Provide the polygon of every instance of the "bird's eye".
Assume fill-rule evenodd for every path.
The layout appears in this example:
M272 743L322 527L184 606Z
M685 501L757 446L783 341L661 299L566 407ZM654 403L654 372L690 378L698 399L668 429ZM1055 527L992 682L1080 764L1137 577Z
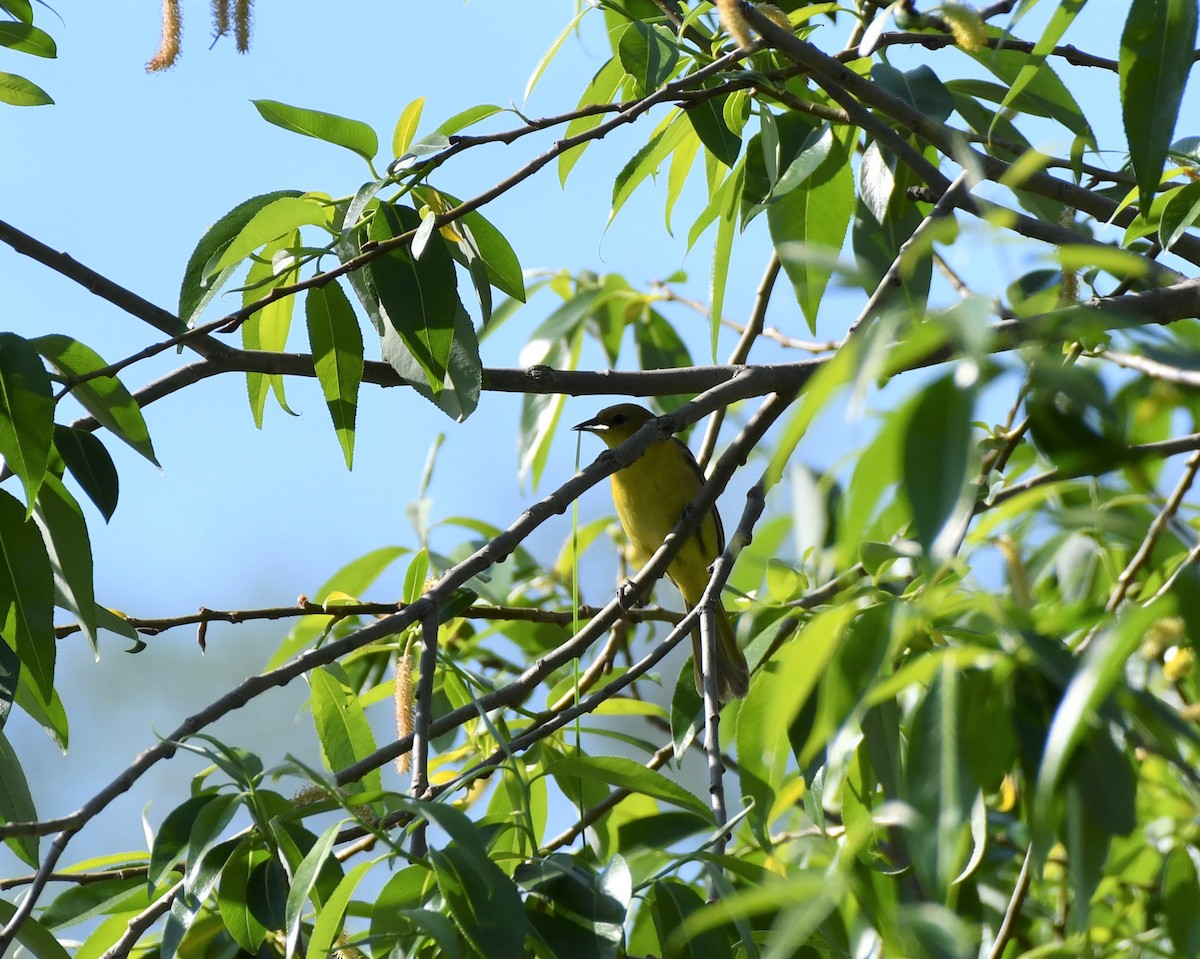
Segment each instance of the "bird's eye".
M613 417L613 425L620 425L624 423L626 418L624 414L618 414Z

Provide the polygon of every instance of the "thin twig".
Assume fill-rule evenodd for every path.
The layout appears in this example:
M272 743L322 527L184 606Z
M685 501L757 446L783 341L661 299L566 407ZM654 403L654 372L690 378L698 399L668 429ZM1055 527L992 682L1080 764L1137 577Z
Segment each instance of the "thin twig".
M102 954L100 959L118 959L128 955L141 937L158 919L168 911L175 900L183 892L185 880L181 879L148 907L129 920L126 930L119 939Z
M987 959L1001 959L1007 945L1013 934L1015 924L1030 886L1032 875L1032 862L1033 850L1031 845L1026 851L1019 874L1003 918L1001 925L997 931L996 937L988 951Z

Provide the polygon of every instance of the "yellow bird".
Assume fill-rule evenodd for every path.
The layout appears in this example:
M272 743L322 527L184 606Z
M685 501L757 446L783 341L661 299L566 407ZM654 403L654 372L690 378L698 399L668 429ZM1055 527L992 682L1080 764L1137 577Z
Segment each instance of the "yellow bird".
M631 546L636 564L640 566L660 547L704 483L703 473L687 446L675 437L653 443L635 463L610 475L615 508ZM669 565L666 573L678 588L689 611L700 601L709 580L709 568L725 548L724 532L716 507L699 523ZM718 596L715 619L717 630L715 666L717 692L721 703L746 695L749 685L749 673L746 661L738 646L726 612ZM626 403L604 409L596 417L576 425L573 430L595 433L611 448L626 440L655 415L641 406ZM692 632L697 689L702 691L700 636L698 627Z

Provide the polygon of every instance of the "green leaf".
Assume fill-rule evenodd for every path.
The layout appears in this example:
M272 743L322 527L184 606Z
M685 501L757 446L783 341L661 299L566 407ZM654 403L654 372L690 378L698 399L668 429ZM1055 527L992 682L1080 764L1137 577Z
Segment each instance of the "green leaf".
M270 860L269 853L255 843L260 841L248 836L241 841L229 858L222 872L218 889L217 900L222 920L228 933L244 951L256 953L266 937L266 927L250 902L251 877L257 867Z
M558 393L526 393L522 399L518 439L518 475L522 482L528 476L536 490L545 466L566 398ZM589 291L569 301L553 313L534 333L522 354L522 358L536 364L543 364L556 369L571 370L577 368L585 330L583 322L568 323L570 316L577 316L582 304L594 301L600 291ZM563 329L560 335L546 339L546 332L555 327Z
M925 387L910 405L904 444L903 481L912 508L917 537L927 555L932 553L935 541L963 496L973 445L971 425L974 403L973 391L961 387L950 374Z
M517 887L487 856L481 858L476 850L453 841L445 849L431 851L429 856L439 888L451 916L478 954L497 959L522 959L525 955L524 944L528 926Z
M1200 220L1200 182L1192 182L1179 189L1170 198L1163 211L1158 231L1164 250L1168 250Z
M726 931L713 929L681 936L680 931L690 917L706 911L706 903L697 892L677 879L663 879L653 883L650 905L652 917L663 959L715 959L734 955L731 937Z
M434 133L448 137L469 126L479 122L498 113L505 112L504 108L493 104L484 104L471 107L454 115L438 126Z
M1058 798L1059 787L1077 746L1091 726L1102 705L1122 679L1126 663L1142 641L1153 624L1171 612L1171 602L1162 600L1128 610L1114 624L1100 631L1087 649L1056 710L1048 732L1038 774L1034 800L1035 827L1040 831L1041 847L1044 851L1049 846L1050 813Z
M693 366L692 359L685 343L671 324L656 311L648 310L644 319L635 324L635 338L639 368L645 370L680 369ZM693 394L678 394L655 397L654 405L663 412L670 412L691 399Z
M31 0L0 0L0 8L8 12L14 19L23 23L30 24L33 22L33 12Z
M1055 8L1045 29L1033 49L1028 59L1012 82L997 112L997 117L1017 99L1044 67L1047 58L1054 49L1065 32L1085 5L1086 0L1066 0Z
M583 779L625 789L661 800L694 813L705 821L712 822L712 812L704 801L660 773L626 757L580 755L556 760L547 766L545 772L559 781L566 779Z
M138 404L115 376L99 376L71 387L70 393L95 418L97 422L158 467L146 423ZM85 376L109 365L86 345L66 335L51 334L36 338L32 343L38 351L60 375L69 380Z
M168 813L154 838L146 877L147 887L152 894L156 887L179 862L189 843L193 826L200 814L207 806L221 798L212 793L190 797Z
M915 107L936 123L945 123L954 109L953 98L932 69L923 64L911 70L903 72L885 63L875 63L871 70L872 79L887 92Z
M1194 956L1200 953L1200 882L1195 865L1186 846L1177 846L1167 857L1162 870L1161 886L1168 933L1177 956Z
M366 861L359 864L346 875L327 899L316 918L308 943L306 954L307 959L321 959L347 950L334 948L342 927L351 896L368 871L376 864L372 861Z
M27 106L51 105L55 102L44 90L24 77L5 72L0 72L0 102L8 103L12 105Z
M730 261L745 168L745 157L734 166L722 188L723 192L718 209L717 229L715 238L710 279L710 336L712 356L715 361Z
M1130 157L1138 183L1139 207L1148 211L1160 181L1179 112L1183 93L1192 66L1197 30L1197 0L1133 0L1122 34L1119 57L1120 96L1125 130L1130 149Z
M35 959L70 959L69 955L52 933L47 930L39 921L31 917L26 919L16 931L14 937ZM5 900L0 899L0 923L8 924L16 914L16 907Z
M576 108L577 112L592 105L610 103L619 89L625 74L620 61L615 57L608 60L597 72L579 100ZM560 185L564 185L569 174L591 141L589 140L563 152L558 159L558 172ZM564 134L564 139L570 139L599 125L605 117L600 112L577 117L569 122Z
M317 199L306 195L301 197L283 196L270 202L258 210L232 239L215 260L207 265L206 270L210 277L238 264L252 253L293 230L305 225L326 226L329 215L327 207Z
M739 134L730 128L724 117L724 108L730 94L723 94L684 106L684 112L703 145L715 158L728 167L732 167L740 153L742 140Z
M536 64L527 82L523 96L523 101L527 102L538 81L564 42L577 28L580 20L591 7L585 6L580 9L559 34Z
M39 917L44 926L51 930L76 925L96 917L125 911L145 908L151 903L143 880L139 874L121 878L105 879L69 887L42 910ZM126 862L131 869L144 866L144 862Z
M689 126L681 111L676 110L665 119L652 134L650 139L626 164L618 174L614 182L611 211L609 217L610 224L637 187L648 177L656 174L661 164L684 139L689 132Z
M56 653L56 641L53 629L53 575L45 545L37 527L14 497L0 489L0 637L13 648L41 696L48 700L53 696L53 682Z
M802 169L795 174L799 184L774 200L766 209L771 238L808 323L809 330L815 333L818 310L854 210L854 179L848 159L840 147L835 146L825 159L807 178L802 178ZM810 149L819 152L837 143L830 133ZM780 190L797 164L793 163L780 179ZM796 162L802 164L805 154L801 153Z
M19 52L46 58L56 58L56 46L53 37L29 23L0 22L0 45Z
M337 571L312 595L315 602L324 603L331 594L336 592L359 598L394 561L411 551L406 547L391 546L373 550L351 561ZM274 669L314 643L331 624L330 616L314 614L300 618L269 660L265 669Z
M90 539L81 508L56 476L48 474L43 484L34 513L35 520L41 528L52 570L59 604L75 617L94 652L98 656L97 624L93 582L93 563Z
M622 34L618 44L618 54L624 69L634 80L639 98L644 97L655 91L667 81L678 62L679 52L673 36L669 30L635 20Z
M364 368L364 346L358 320L348 299L338 283L332 282L324 286L310 289L306 297L306 316L310 343L317 374L348 469L352 466L357 399Z
M286 955L292 956L296 954L305 904L316 887L325 865L331 854L334 843L343 823L339 821L331 824L322 834L294 870L286 904L285 919L286 941Z
M392 146L393 157L400 157L405 154L414 137L419 124L425 101L425 97L418 97L409 103L401 113L397 121L393 135Z
M500 231L478 211L471 211L456 220L452 228L464 236L467 245L484 264L489 282L502 292L521 302L526 302L526 293L522 268L514 250ZM414 193L426 203L436 199L442 205L438 212L443 212L460 205L462 201L455 196L423 186L414 189Z
M47 468L53 433L54 402L51 381L34 346L27 340L13 333L3 332L0 336L0 453L9 469L21 479L31 510Z
M378 140L374 130L365 123L331 114L292 106L270 100L263 99L251 101L262 117L269 122L286 130L326 141L353 151L370 162L378 151Z
M0 732L0 824L16 822L35 822L38 817L21 764L6 736ZM38 836L17 836L6 840L6 844L27 865L37 869L39 861Z
M70 473L103 515L106 521L110 520L117 506L119 489L118 475L110 455L102 442L91 433L56 424L54 431L54 445Z
M271 302L253 314L242 326L243 345L246 349L281 352L285 349L295 305L295 295L289 295ZM243 293L243 306L249 306L258 301L267 289L291 283L298 278L298 272L293 269L276 274L274 264L275 254L299 243L299 233L294 233L289 236L277 239L264 248L264 257L252 263L247 273L247 286ZM281 408L290 413L284 393L283 375L248 372L246 376L248 397L256 427L261 430L268 387L272 390Z
M68 721L61 699L56 690L51 690L50 695L44 695L31 678L31 672L27 666L20 670L15 701L26 713L43 727L57 746L65 753L68 745Z
M435 397L442 392L455 336L455 318L460 306L457 293L457 279L452 259L443 244L431 244L419 261L415 260L407 249L397 248L371 261L367 268L377 292L380 310L424 372L428 386ZM420 217L412 207L381 205L371 223L370 239L381 242L414 230L420 225Z
M340 666L332 665L314 670L310 677L313 716L324 762L329 770L335 772L373 753L376 747L374 738L358 698L351 687L349 679ZM363 783L368 790L381 789L380 773L376 768L364 776Z
M296 198L302 196L301 191L283 190L257 196L246 200L227 213L203 234L188 260L181 285L179 303L179 316L182 322L181 329L193 326L200 315L234 270L234 266L227 267L213 277L209 264L217 261L260 210L285 197Z

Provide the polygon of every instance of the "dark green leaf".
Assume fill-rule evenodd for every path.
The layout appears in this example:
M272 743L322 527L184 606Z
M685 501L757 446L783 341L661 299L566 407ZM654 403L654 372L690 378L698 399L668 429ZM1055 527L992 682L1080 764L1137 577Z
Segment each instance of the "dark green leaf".
M38 817L21 764L6 736L0 732L0 824L16 822L35 822ZM16 836L5 841L8 846L27 865L36 868L39 862L38 845L38 836Z
M729 95L725 94L720 96L712 97L684 106L685 113L693 128L708 151L722 163L731 168L736 161L741 149L741 136L731 129L724 119L724 107Z
M525 302L526 296L523 271L514 250L500 231L479 212L474 210L457 219L451 228L463 235L466 245L474 252L485 267L489 281L500 291L521 302ZM438 204L436 212L444 212L460 205L462 201L454 195L434 190L429 187L414 188L414 193L428 204L432 200Z
M640 368L644 370L679 369L692 366L692 359L685 343L668 321L655 311L649 309L644 319L635 324L635 338ZM693 394L656 396L654 405L662 412L670 412L691 399Z
M51 381L34 346L27 340L14 333L0 333L0 453L9 469L22 480L30 509L46 472L53 433L53 393Z
M357 399L364 366L364 350L362 334L351 304L339 284L335 282L309 290L306 298L306 314L309 337L317 374L348 469L352 466Z
M455 336L455 318L460 308L454 264L444 245L431 243L420 260L414 260L409 250L396 248L370 262L368 267L379 301L380 310L424 372L429 388L435 396L442 392ZM415 229L421 224L418 214L410 207L381 205L371 223L370 240L382 242Z
M205 267L206 275L211 278L237 266L255 251L305 225L326 227L330 210L318 199L313 197L284 195L271 201L257 210L219 253L215 254Z
M438 886L444 898L450 915L479 954L498 959L522 959L525 955L524 944L528 926L517 887L491 860L453 841L443 850L429 852Z
M0 8L8 12L16 20L23 23L30 24L33 22L33 17L32 0L0 0Z
M55 102L44 90L24 77L0 71L0 102L23 106L51 105Z
M253 197L233 208L204 233L188 260L180 290L179 317L187 327L191 327L236 267L230 266L211 278L209 264L217 261L232 242L258 212L280 198L302 196L301 191L284 190Z
M220 797L210 793L191 797L168 813L154 838L147 876L147 886L152 891L179 862L188 845L193 828L201 812Z
M658 89L670 76L678 60L679 51L672 35L666 30L635 20L622 34L618 46L618 53L624 70L635 80L638 97L644 97Z
M35 518L41 527L53 573L59 604L73 614L94 651L98 655L96 608L94 596L92 554L89 535L80 506L54 474L47 474L35 510Z
M119 489L118 474L111 458L102 442L91 433L56 424L54 431L54 444L68 470L108 522L111 518L117 505Z
M689 917L705 908L704 900L695 890L676 879L664 879L653 883L650 906L661 949L662 959L726 959L733 954L731 937L723 930L711 929L691 936L681 942L678 932Z
M1177 956L1195 956L1200 954L1200 883L1195 865L1186 846L1177 846L1167 857L1163 866L1161 883L1168 933Z
M932 69L926 65L921 65L911 70L903 72L885 63L877 63L872 66L871 76L885 91L915 107L935 122L943 124L954 110L953 98Z
M71 395L92 414L96 421L158 467L145 421L139 405L115 376L101 376L92 378L71 387ZM108 364L90 348L68 336L53 334L36 338L32 343L58 373L69 381L105 368Z
M101 915L141 909L149 905L149 898L144 881L139 874L122 878L105 879L69 887L55 898L40 914L41 921L49 929L69 927ZM135 870L145 863L129 863L130 867Z
M285 919L287 945L286 955L295 955L300 933L301 921L309 896L315 892L327 861L330 857L336 837L342 826L342 822L335 822L328 827L311 847L301 861L294 867L291 885L287 895Z
M1185 85L1192 67L1197 30L1197 0L1133 0L1121 37L1119 60L1120 92L1122 112L1132 165L1138 181L1139 205L1144 211L1149 209L1160 181L1168 149L1171 143Z
M56 690L52 690L49 696L44 695L31 678L30 670L26 667L20 670L15 701L26 713L43 727L57 746L65 753L68 745L68 721L61 699Z
M284 129L335 144L351 150L370 162L378 151L378 140L374 130L362 122L314 110L296 107L270 100L252 100L260 115L267 121Z
M1164 249L1168 250L1200 220L1200 182L1192 182L1181 188L1171 196L1163 212L1159 226L1159 237Z
M37 527L16 499L0 490L0 633L13 649L42 697L49 699L53 696L53 683L56 652L56 641L53 630L53 574L45 545Z
M446 382L441 392L435 395L428 385L425 372L394 329L387 327L381 340L382 356L396 372L419 393L457 422L462 422L477 408L482 388L482 369L478 339L466 310L459 304L455 319L455 335L450 354Z
M927 555L933 551L934 542L959 503L967 480L972 444L973 392L957 384L953 376L946 376L925 387L911 405L904 446L903 479L911 506L918 539Z

